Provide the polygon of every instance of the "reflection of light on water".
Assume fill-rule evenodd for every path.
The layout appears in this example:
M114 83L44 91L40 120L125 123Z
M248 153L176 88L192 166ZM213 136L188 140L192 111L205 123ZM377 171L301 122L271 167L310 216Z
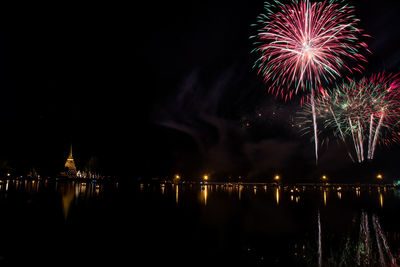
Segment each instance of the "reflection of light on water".
M257 189L256 185L255 187L254 185L253 191L256 196Z
M140 184L140 191L143 191L144 187L144 184Z
M5 190L8 191L9 184L9 180L6 181L6 186Z
M176 185L176 190L175 188L176 194L176 204L178 204L179 200L179 185Z
M327 193L325 189L323 193L324 202L324 206L328 205L327 204Z
M360 189L358 186L356 189L356 196L359 197L360 197Z
M80 188L80 192L85 193L86 191L86 183L82 183Z
M75 197L78 197L80 192L78 185L76 185L75 188Z
M233 191L233 187L229 186L228 188L228 192L230 196L231 195Z
M383 195L381 192L379 195L379 202L381 207L383 207Z
M296 196L296 203L298 203L300 199L300 196Z
M267 192L267 185L265 185L264 188L265 192Z
M74 194L73 185L67 184L63 186L62 190L64 191L62 195L62 204L64 216L65 220L67 218L71 204L74 198Z
M161 184L161 192L164 196L165 190L165 184Z
M278 206L279 204L279 188L276 188L276 202Z
M207 203L207 195L208 197L207 189L208 191L207 186L205 186L203 194L204 194L204 203L206 207Z
M239 187L239 200L241 200L241 198L243 187L241 184Z
M342 197L342 195L340 191L337 192L338 199L341 199Z
M295 196L291 195L291 201L294 201L294 197Z

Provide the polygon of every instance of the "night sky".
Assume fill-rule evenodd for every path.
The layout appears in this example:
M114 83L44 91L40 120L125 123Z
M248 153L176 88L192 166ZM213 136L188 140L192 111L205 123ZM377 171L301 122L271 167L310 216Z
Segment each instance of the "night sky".
M0 161L20 171L34 167L44 174L54 175L61 170L72 142L78 168L83 168L90 158L97 159L99 172L127 177L160 177L178 172L194 179L206 172L217 177L242 176L251 179L262 178L277 172L286 174L294 179L314 176L325 171L342 178L350 169L356 173L361 169L381 169L396 176L397 156L400 152L399 147L381 148L377 151L375 162L361 166L351 163L342 147L331 143L321 149L319 166L315 167L312 141L309 136L301 136L291 125L291 119L299 109L298 102L286 103L267 94L267 88L252 66L256 55L249 54L253 47L249 36L256 32L250 25L263 10L263 1L221 1L180 2L154 1L133 6L90 4L64 4L3 7L1 11L0 38L0 118L2 127L0 142ZM355 7L363 29L373 37L365 40L373 54L369 56L365 74L381 71L400 72L400 30L398 19L400 12L398 1L363 1L351 1Z

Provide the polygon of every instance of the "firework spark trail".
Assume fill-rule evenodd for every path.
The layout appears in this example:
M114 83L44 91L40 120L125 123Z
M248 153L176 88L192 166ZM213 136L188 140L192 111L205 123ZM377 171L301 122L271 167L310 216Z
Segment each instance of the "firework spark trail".
M314 95L314 91L312 88L311 93L311 98L312 116L313 120L314 138L315 149L316 165L318 162L318 142L317 125L316 119L315 102Z
M341 139L343 142L345 146L347 152L349 156L353 163L354 162L355 162L353 157L348 148L345 137L344 136L343 132L340 125L337 120L336 116L333 111L330 105L329 109L331 113L333 118L334 118L335 124L336 124L340 134L341 138Z
M367 158L370 159L372 159L371 156L372 143L372 139L371 139L373 132L373 128L374 116L375 115L371 114L370 121L370 126L368 140L368 154Z
M350 118L348 118L351 132L352 136L355 149L358 161L361 162L360 151L358 145L358 144L355 137L354 132L353 126Z
M364 155L363 144L363 140L361 126L359 118L357 119L358 129L358 138L360 151L361 157L361 161L364 161Z
M384 116L384 112L382 111L381 117L380 117L377 128L376 129L373 142L372 147L371 155L370 159L373 159L376 145L377 140L379 133L382 123Z
M311 97L306 97L311 101L313 121L316 163L318 161L318 136L315 105L315 93L319 93L318 88L322 88L323 83L331 83L345 71L350 73L354 71L361 72L363 68L360 64L366 62L366 58L362 55L363 51L370 52L365 43L359 41L360 37L367 36L357 26L359 20L355 17L353 8L339 0L334 0L312 3L308 0L292 0L290 4L284 4L279 0L264 3L265 14L258 15L258 23L252 26L259 26L257 35L250 37L257 39L254 43L256 47L252 52L256 52L260 54L259 58L255 61L254 68L258 68L258 74L263 76L264 82L270 85L268 91L278 96L279 95L286 100L297 94L300 88L307 93L311 93Z

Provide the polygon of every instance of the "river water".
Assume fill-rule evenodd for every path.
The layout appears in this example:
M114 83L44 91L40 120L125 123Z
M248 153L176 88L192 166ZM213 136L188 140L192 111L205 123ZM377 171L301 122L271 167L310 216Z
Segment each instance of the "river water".
M215 184L189 184L112 182L100 183L41 181L21 181L5 180L0 182L0 226L1 232L0 265L31 264L35 263L56 266L60 264L93 264L107 263L113 266L158 266L163 265L186 266L392 266L400 261L400 190L389 186L363 185L327 185Z

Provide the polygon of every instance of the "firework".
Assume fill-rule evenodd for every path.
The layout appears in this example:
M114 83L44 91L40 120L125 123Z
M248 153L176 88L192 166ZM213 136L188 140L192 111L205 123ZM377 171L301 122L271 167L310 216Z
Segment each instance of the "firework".
M325 129L331 129L336 137L342 140L348 150L349 156L353 159L347 145L352 144L358 161L361 162L367 159L371 160L374 158L375 150L377 143L388 145L387 144L398 141L398 122L400 118L400 80L397 75L381 73L358 81L351 80L338 86L328 94L328 93L321 94L316 101L316 107L317 113ZM300 119L306 115L303 111L299 117Z
M258 74L262 75L265 82L270 85L269 91L286 99L290 99L300 89L310 95L310 99L313 115L316 161L318 157L318 143L315 105L314 101L316 88L320 88L324 81L330 83L346 69L349 73L362 70L361 63L367 61L361 52L367 50L367 45L359 40L362 34L361 30L357 28L358 19L355 18L354 9L340 1L327 1L311 4L309 0L301 1L293 1L286 5L278 0L265 3L265 14L258 16L258 22L255 26L259 27L255 42L256 47L253 51L260 55L253 66L258 69Z

